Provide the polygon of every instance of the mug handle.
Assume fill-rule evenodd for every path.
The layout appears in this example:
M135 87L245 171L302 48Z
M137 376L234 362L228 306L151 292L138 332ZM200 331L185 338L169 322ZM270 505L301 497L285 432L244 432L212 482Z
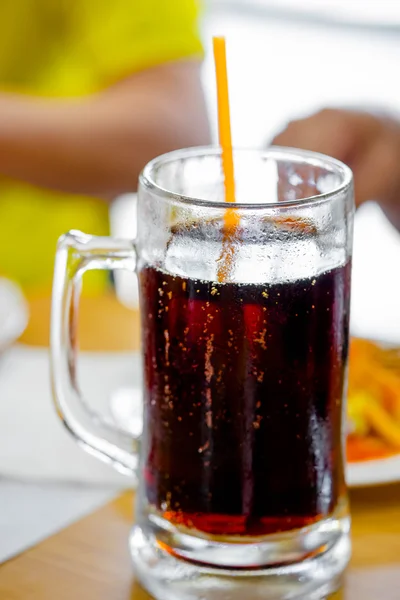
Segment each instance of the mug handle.
M78 231L70 231L59 239L57 247L52 297L50 355L52 392L58 415L67 429L81 446L91 454L110 464L120 472L133 476L137 470L140 439L134 438L91 410L81 395L76 377L76 359L77 353L76 336L79 301L83 273L88 271L102 269L108 270L123 269L135 271L137 259L135 242L104 237L89 236Z

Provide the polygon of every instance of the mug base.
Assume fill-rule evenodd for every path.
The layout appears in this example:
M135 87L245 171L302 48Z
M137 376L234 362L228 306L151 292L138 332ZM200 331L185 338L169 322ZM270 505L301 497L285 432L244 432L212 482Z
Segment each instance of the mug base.
M340 535L328 546L311 558L281 566L273 566L257 568L219 568L182 559L175 556L158 544L154 535L137 525L133 528L130 538L130 546L135 572L142 586L158 600L242 600L247 597L257 600L322 600L341 587L343 573L350 559L351 549L348 517Z

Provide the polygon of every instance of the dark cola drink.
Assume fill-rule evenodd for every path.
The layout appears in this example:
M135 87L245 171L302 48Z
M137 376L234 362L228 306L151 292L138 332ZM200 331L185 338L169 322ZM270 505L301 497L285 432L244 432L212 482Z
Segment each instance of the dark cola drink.
M140 285L144 351L145 401L144 477L147 500L152 509L173 524L217 536L260 536L304 527L333 514L343 492L342 401L348 346L348 323L350 264L344 264L310 276L266 283L223 283L176 274L144 264L140 270Z

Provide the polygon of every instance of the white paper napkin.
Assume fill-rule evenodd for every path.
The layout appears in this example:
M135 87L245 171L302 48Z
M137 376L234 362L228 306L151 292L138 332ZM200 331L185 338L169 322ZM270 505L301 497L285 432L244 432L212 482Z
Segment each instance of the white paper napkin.
M355 225L352 289L351 330L354 335L385 341L396 345L400 344L400 235L387 220L376 203L367 203L357 211Z
M73 485L24 483L7 480L0 480L0 564L5 561L17 555L98 508L118 493L110 488L103 488Z
M15 347L6 354L0 364L0 475L29 480L82 482L129 487L133 483L130 479L117 473L110 467L89 455L81 449L63 427L56 414L51 397L48 350L19 346ZM139 356L133 353L81 353L79 365L79 381L91 407L97 410L107 411L111 395L114 390L132 388L140 399L141 379L141 370Z

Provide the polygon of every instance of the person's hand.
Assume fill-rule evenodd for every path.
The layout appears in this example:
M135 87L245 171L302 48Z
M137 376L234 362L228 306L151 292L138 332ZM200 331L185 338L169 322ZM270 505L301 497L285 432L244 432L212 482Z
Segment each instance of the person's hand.
M354 175L356 203L358 205L368 200L377 200L395 223L400 225L400 123L389 116L348 110L325 109L307 118L290 122L286 129L276 136L272 143L276 145L295 147L320 152L338 159L349 165Z

